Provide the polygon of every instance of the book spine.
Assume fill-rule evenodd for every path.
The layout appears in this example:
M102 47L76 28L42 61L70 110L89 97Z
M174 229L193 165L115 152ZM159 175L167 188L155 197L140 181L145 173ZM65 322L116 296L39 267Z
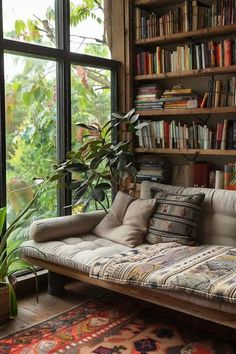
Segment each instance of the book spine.
M232 60L232 46L233 48L232 41L228 39L226 40L224 40L224 65L225 67L230 66L231 66L233 61Z

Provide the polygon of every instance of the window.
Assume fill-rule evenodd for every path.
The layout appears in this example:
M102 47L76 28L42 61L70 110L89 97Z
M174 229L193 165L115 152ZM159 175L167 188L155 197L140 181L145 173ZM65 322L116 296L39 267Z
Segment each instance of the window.
M116 110L115 103L116 99L115 82L118 63L110 58L110 52L106 37L106 29L103 0L41 0L0 0L1 6L3 35L0 39L1 44L0 59L0 79L1 103L0 156L0 207L7 205L8 222L12 221L37 190L41 178L46 178L56 163L64 160L67 152L81 142L75 122L91 122L98 124L110 119L111 111ZM52 184L47 187L37 200L35 218L69 214L71 210L67 206L71 204L71 196L69 191ZM26 237L23 231L17 237L17 242ZM12 246L16 240L12 240Z
M106 5L106 1L101 0L95 1L71 0L70 3L71 23L70 28L70 40L71 50L74 52L87 54L106 58L110 57L110 53L108 43L108 39L106 27L106 21L105 19L107 15Z

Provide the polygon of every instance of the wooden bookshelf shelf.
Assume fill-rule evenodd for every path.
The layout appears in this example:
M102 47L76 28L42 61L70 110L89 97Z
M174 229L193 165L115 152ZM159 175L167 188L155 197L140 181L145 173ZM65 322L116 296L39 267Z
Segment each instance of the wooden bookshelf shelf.
M221 114L236 113L236 107L217 107L213 108L205 108L185 109L175 109L151 110L146 110L138 111L137 109L136 113L139 113L141 117L142 116L163 116L184 115L192 115L217 114Z
M224 67L220 67L201 69L196 69L187 71L173 72L157 74L141 75L136 75L135 78L136 81L144 81L159 80L172 79L176 78L178 79L191 77L202 76L218 75L227 74L231 74L236 73L236 65L231 65L233 66Z
M192 155L214 155L220 156L218 155L227 156L236 156L236 150L230 150L210 149L178 149L158 148L137 148L136 147L135 152L140 153L153 153L172 154Z
M190 40L199 38L200 39L210 37L223 36L232 34L236 33L236 24L229 24L231 25L227 25L209 28L201 29L194 31L180 33L156 37L148 38L137 40L135 41L135 45L144 46L152 46L162 44L172 43L178 41L188 41Z
M174 5L182 2L182 0L148 0L134 0L134 6L153 7L164 7Z

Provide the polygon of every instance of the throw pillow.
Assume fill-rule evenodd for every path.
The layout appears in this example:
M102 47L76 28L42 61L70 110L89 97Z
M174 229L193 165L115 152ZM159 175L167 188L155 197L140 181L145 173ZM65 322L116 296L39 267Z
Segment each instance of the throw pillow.
M156 200L152 199L146 200L136 199L122 192L118 192L116 196L110 211L94 229L93 233L98 236L121 244L130 247L134 247L141 243L147 230L150 218L155 208Z
M201 205L204 199L205 195L202 193L190 195L184 195L172 194L162 190L155 190L154 196L157 200L155 211L151 219L146 239L147 242L154 244L164 242L178 242L184 245L193 245L196 241L197 228L201 210Z

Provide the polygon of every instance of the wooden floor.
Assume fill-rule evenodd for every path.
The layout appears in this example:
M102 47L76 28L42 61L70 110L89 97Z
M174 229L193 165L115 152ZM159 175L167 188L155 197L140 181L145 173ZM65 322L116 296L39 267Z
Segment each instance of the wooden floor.
M107 291L103 289L83 283L79 282L74 282L67 285L66 288L66 293L59 298L48 294L46 290L42 291L39 295L39 302L37 303L35 296L31 294L27 296L25 295L18 300L18 315L17 319L13 320L9 320L6 324L0 326L0 338L10 333L21 330L28 327L33 325L44 321L71 308L88 299L98 295L106 293Z
M85 301L90 298L102 295L108 292L107 290L80 282L74 282L67 285L65 294L59 298L48 294L47 290L42 291L39 295L39 302L37 303L35 296L31 294L27 296L25 295L18 299L19 309L19 313L16 320L10 320L5 324L0 326L0 338L6 335L23 329L46 320L59 314ZM174 317L177 321L179 320L187 326L191 323L191 326L196 326L196 331L199 327L205 327L207 331L213 332L217 336L219 335L230 338L228 339L236 338L236 331L228 328L182 314L178 312L166 309L160 308L160 311L171 311ZM149 306L155 306L154 304Z

